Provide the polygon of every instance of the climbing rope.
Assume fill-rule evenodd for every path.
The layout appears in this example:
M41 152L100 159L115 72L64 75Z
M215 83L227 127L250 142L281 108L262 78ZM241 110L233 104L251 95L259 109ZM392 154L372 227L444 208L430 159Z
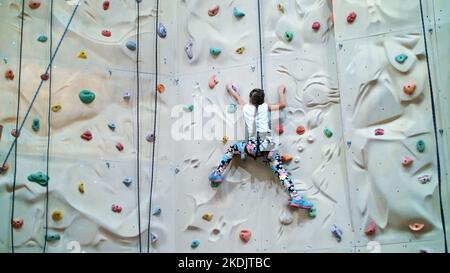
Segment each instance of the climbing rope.
M76 5L72 14L58 44L44 73L44 74L48 74L48 73L59 50L61 45L76 14L78 9L82 2L80 0L80 3ZM45 79L41 79L41 81L32 99L28 108L20 125L21 126L17 126L16 131L17 136L19 136L22 129L28 117L40 91L43 85ZM16 147L18 137L15 137L12 144L11 144L2 165L3 167L9 158L14 147ZM20 78L20 70L19 72L19 80Z
M19 58L19 62L18 85L17 101L16 114L16 122L15 127L16 133L15 142L19 134L18 128L19 126L19 122L18 124L20 109L21 83L22 70L23 50L23 38L24 22L24 18L25 0L22 0L21 23L20 35ZM17 145L15 145L14 164L13 186L12 197L11 219L10 224L14 221L15 206L15 193L17 178L17 151L18 153ZM14 254L14 230L11 225L11 250ZM2 166L6 163L6 159L5 161ZM11 152L12 148L11 148L9 153Z
M151 237L151 229L152 207L152 199L154 179L154 173L155 169L154 167L155 159L156 137L157 115L157 111L158 103L157 105L158 97L158 43L159 11L159 0L156 0L156 13L155 28L156 32L155 41L155 85L154 92L155 96L154 103L154 112L153 129L153 133L154 139L152 143L152 151L151 170L151 174L149 194L149 212L148 210L149 216L148 224L147 245L147 253L151 252L150 251Z
M435 140L437 159L438 183L439 191L440 211L443 229L444 237L445 252L448 253L447 239L444 212L442 200L441 174L439 148L438 139L438 135L435 104L434 99L434 93L431 75L431 69L429 60L427 39L426 35L426 31L423 5L422 0L419 0L421 16L424 39L424 42L426 58L428 74L428 78L430 87L431 101L433 115L434 130L435 136Z
M260 0L257 0L258 12L258 21L259 41L259 45L260 65L260 83L261 89L265 90L264 89L264 81L263 62L263 44L262 38L263 40L262 33L262 28L261 13L261 9Z
M137 111L136 117L137 129L137 151L136 155L137 171L137 204L138 214L139 248L139 252L142 253L141 232L141 221L140 198L140 68L139 64L140 42L140 1L136 1L137 5L137 39L136 62L136 76L137 80L136 84L137 92L137 107L136 105Z
M50 65L48 84L49 84L48 89L49 93L48 98L48 109L47 124L48 128L47 133L46 162L46 175L49 176L50 147L51 129L51 114L52 92L52 68ZM48 222L49 200L49 185L47 182L46 187L45 213L45 231L43 253L46 253L48 230ZM53 12L54 4L53 0L50 0L50 33L49 38L50 36L49 47L49 58L51 58L53 52ZM51 59L49 60L51 63Z

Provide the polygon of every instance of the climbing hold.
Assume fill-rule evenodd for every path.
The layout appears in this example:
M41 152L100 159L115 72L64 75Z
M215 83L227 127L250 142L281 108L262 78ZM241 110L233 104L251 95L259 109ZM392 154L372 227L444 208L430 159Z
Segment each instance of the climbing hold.
M133 41L128 41L126 44L126 46L129 50L134 51L136 50L137 46L135 42Z
M384 130L380 128L376 128L378 129L375 129L375 136L380 136L384 135Z
M153 210L153 215L155 215L156 216L161 214L162 210L160 207L158 207Z
M210 54L214 56L217 56L221 54L221 49L219 48L210 48Z
M36 172L31 174L27 177L28 181L37 183L38 184L42 186L47 186L48 184L49 178L47 175L40 171Z
M409 227L411 231L417 232L421 231L424 227L426 225L419 223L412 223L414 224L410 224Z
M80 51L78 55L78 58L83 59L87 59L87 55L85 51Z
M300 162L300 158L299 157L295 157L294 161L295 163L299 163Z
M297 149L299 152L303 152L304 151L304 147L302 145L298 145Z
M186 43L185 47L185 51L189 59L192 59L193 57L193 42L194 41L190 40Z
M284 39L285 37L286 41L291 42L293 40L293 36L294 36L293 32L289 31L286 31L284 34Z
M351 141L347 141L346 143L349 148L350 148L350 147L352 143Z
M38 132L40 128L40 120L38 118L34 118L32 121L32 130L36 132Z
M124 100L129 101L131 97L131 92L124 92L123 97Z
M147 138L145 139L149 142L153 142L155 141L155 137L154 133L148 133L145 138Z
M317 215L317 208L315 207L311 207L313 208L310 208L309 212L309 216L313 218L315 218Z
M83 194L84 193L85 193L84 183L82 182L80 182L78 186L78 188L79 192Z
M116 127L116 124L113 122L109 122L107 126L109 126L107 127L113 131L115 131Z
M421 184L426 184L430 182L431 182L432 179L432 175L428 174L422 174L424 175L420 175L419 174L418 179Z
M61 110L62 106L58 104L57 105L53 105L51 108L51 109L53 112L57 112Z
M413 159L407 156L405 156L402 160L402 165L406 167L409 166L413 163Z
M213 7L208 10L208 14L211 18L212 17L218 14L220 8L219 5L217 5Z
M43 73L45 74L41 74L40 78L42 79L40 80L47 81L49 78L49 74L47 73Z
M417 150L419 153L423 153L425 150L425 146L426 148L425 142L423 140L419 140L418 142L417 140L416 146Z
M188 112L192 112L194 109L194 105L186 105L185 107L184 105L184 110Z
M129 187L130 186L132 182L132 178L130 177L125 177L122 182L125 186Z
M277 9L282 13L284 13L285 12L284 5L280 3L280 4L277 5Z
M234 91L238 93L240 92L240 88L238 84L234 83L233 82L231 86Z
M211 213L205 213L204 215L203 213L202 219L209 222L212 220L213 216L213 214Z
M45 35L40 35L37 39L37 41L42 42L40 43L45 43L48 39L49 38Z
M233 9L233 15L237 18L239 19L245 16L245 13L240 10L239 8L235 7Z
M233 114L231 113L235 113L237 110L237 105L233 103L232 103L228 105L227 108L227 112Z
M55 241L57 241L61 239L61 236L59 234L55 233L52 233L48 234L44 237L46 237L46 241L50 242Z
M93 136L91 132L89 131L85 131L80 137L85 140L88 141L92 140Z
M116 147L118 151L123 151L124 147L123 144L119 143L116 143L115 147Z
M414 93L416 89L416 84L412 82L405 84L403 88L404 93L407 95L412 96Z
M291 161L292 161L293 157L289 155L283 155L281 158L281 159L283 163L287 163Z
M79 94L79 97L81 101L85 104L89 104L93 102L94 101L96 97L95 93L89 90L81 90Z
M191 248L195 249L196 248L200 245L200 241L198 240L193 240L191 243Z
M158 93L162 94L166 89L164 85L165 84L161 84L161 83L157 85L157 89Z
M110 5L110 2L107 0L105 0L103 3L103 10L105 10L105 11L109 9Z
M153 233L151 233L151 244L154 244L158 242L158 240L159 240L157 235Z
M11 135L16 138L19 137L20 133L18 133L16 129L12 129L11 131Z
M41 3L38 1L29 1L29 5L28 3L29 8L35 10L33 9L38 9L40 7Z
M163 23L160 22L159 24L158 31L158 36L161 38L166 38L167 34L167 30Z
M14 229L18 229L22 228L23 224L24 224L24 220L21 218L16 218L12 219L12 220L11 224Z
M296 132L298 135L303 135L305 132L305 127L301 125L297 127Z
M62 211L58 210L55 210L52 214L52 218L54 221L58 221L62 220L64 215Z
M312 24L312 28L314 31L318 31L319 30L321 26L319 22L315 22Z
M245 47L240 47L236 49L236 53L239 54L243 54L244 50L245 52Z
M111 31L107 30L102 30L102 35L105 37L111 37L112 33L111 35Z
M357 14L355 12L351 12L347 17L347 21L350 25L352 23L356 20Z
M245 243L247 243L250 239L252 234L250 230L244 229L242 231L241 229L239 236L241 240Z
M376 224L372 221L370 221L368 225L365 229L364 231L367 236L370 236L375 235L376 231Z
M330 130L332 129L326 128L324 130L324 135L329 138L331 138L333 136L333 132Z
M224 137L223 135L222 142L224 144L226 144L228 142L229 138L229 137L225 135Z
M216 75L212 75L209 80L208 83L208 85L210 89L214 89L215 87L219 82L216 77Z
M8 163L4 163L0 168L0 174L2 174L6 173L9 169L9 165Z
M113 203L111 208L113 212L117 213L121 213L122 209L122 207L118 205L114 204Z
M395 61L400 64L403 64L408 58L408 56L407 55L402 53L403 54L400 54L395 57Z
M282 124L277 124L275 128L275 131L280 135L284 133L284 129Z
M12 80L10 81L14 80L14 78L15 76L13 71L11 70L7 70L4 75L7 80Z
M343 232L341 228L334 224L333 224L331 228L331 233L334 235L338 242L340 242L342 240Z

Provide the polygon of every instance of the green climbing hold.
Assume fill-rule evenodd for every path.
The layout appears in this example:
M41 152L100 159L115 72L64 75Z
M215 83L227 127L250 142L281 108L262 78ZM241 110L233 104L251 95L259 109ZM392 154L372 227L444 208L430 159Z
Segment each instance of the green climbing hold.
M286 31L284 35L284 38L289 42L291 42L293 40L293 36L294 36L293 32L289 31Z
M88 104L92 103L95 99L96 95L92 91L86 90L82 90L81 92L80 90L79 97L80 99L83 103Z
M331 138L333 136L333 132L328 128L325 128L324 131L325 136L329 138Z
M241 10L236 7L234 7L233 11L233 15L237 18L241 18L245 16L245 13L241 11Z
M30 182L34 182L42 186L47 186L48 184L49 177L47 175L40 171L33 173L28 176L27 178Z
M194 110L194 106L192 105L188 105L184 107L184 110L188 112L192 112Z
M419 153L423 153L425 150L425 142L423 140L419 140L418 142L417 140L416 147Z
M227 112L231 114L236 112L237 111L237 107L236 104L229 104L227 107Z
M401 54L397 55L395 59L399 64L403 64L408 58L409 57L405 54Z
M219 48L210 48L210 54L214 56L217 56L221 54L221 49Z
M32 122L32 130L36 132L38 132L40 128L40 120L38 118L34 118Z
M57 241L61 239L61 236L59 234L55 233L49 233L51 234L47 234L46 237L46 241L50 242L55 241Z
M309 216L313 218L315 218L317 215L317 209L314 207L312 207L309 211Z
M48 37L44 35L40 35L37 40L42 43L45 43L48 39Z

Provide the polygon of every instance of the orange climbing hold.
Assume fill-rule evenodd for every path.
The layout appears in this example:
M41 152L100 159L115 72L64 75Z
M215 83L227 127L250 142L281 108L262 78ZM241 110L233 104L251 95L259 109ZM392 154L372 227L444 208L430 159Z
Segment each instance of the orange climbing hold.
M11 70L7 70L5 73L5 78L8 80L14 80L14 78L15 76L13 71Z
M158 94L159 92L160 94L164 92L165 92L166 89L164 85L162 84L158 84L157 87Z
M283 155L281 158L281 159L283 163L287 163L291 161L292 161L293 157L289 155Z
M28 3L29 8L35 10L33 9L38 9L40 7L41 3L38 1L29 1L29 5Z
M405 84L404 88L403 89L404 93L409 96L412 96L414 93L416 89L416 84L411 82L412 83L409 83Z

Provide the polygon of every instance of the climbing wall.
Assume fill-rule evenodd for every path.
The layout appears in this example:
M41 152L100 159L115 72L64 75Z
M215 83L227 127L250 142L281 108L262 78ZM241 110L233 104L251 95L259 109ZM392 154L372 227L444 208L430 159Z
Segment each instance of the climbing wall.
M83 0L77 10L76 1L54 1L52 22L50 1L25 1L23 47L20 51L22 0L0 0L0 30L6 38L0 41L0 70L6 75L0 81L2 96L0 116L0 160L5 159L14 139L10 132L28 115L16 147L8 158L9 169L0 173L0 252L33 252L75 252L389 252L445 251L440 205L435 135L419 1L364 1L344 0L334 1L316 0L218 0L142 1L130 0L119 1ZM224 87L234 82L245 101L253 88L264 87L268 103L278 102L277 86L286 85L287 108L271 114L271 128L282 127L284 132L274 134L280 154L293 157L287 166L297 190L316 205L317 214L288 208L288 196L264 160L234 159L220 188L212 189L207 178L229 145L246 137L242 114ZM435 20L433 10L442 10L436 1L425 1L426 24L430 28ZM40 79L47 65L62 37L62 41L48 80ZM33 96L42 80L43 85L31 107ZM20 58L22 62L19 102L18 97ZM47 152L49 124L51 124L50 145ZM14 203L14 223L10 222Z

